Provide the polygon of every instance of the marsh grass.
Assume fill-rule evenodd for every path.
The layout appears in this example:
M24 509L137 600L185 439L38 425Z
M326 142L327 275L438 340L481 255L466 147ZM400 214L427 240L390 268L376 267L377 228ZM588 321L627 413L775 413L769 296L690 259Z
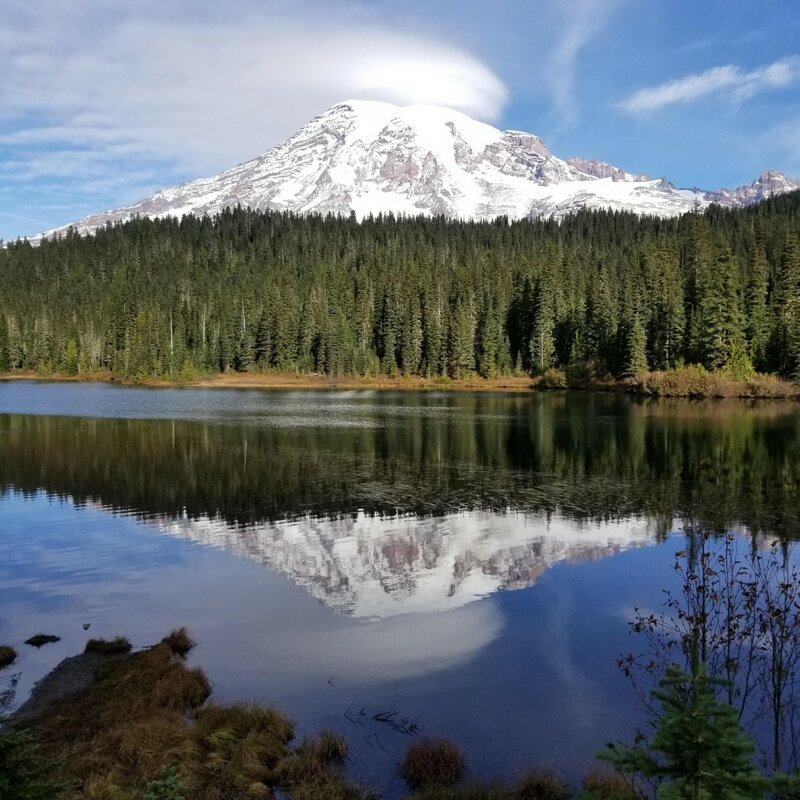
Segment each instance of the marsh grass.
M543 772L530 772L511 785L495 784L470 784L446 787L431 786L419 789L407 800L569 800L573 796L566 783L558 776ZM585 800L606 800L602 795L587 795Z
M293 725L288 718L273 709L242 705L211 705L199 711L179 752L179 759L188 794L198 800L224 800L241 797L270 797L270 787L277 783L278 767L288 754L288 746L294 736Z
M610 772L593 772L586 776L582 785L582 790L577 796L577 800L642 800L642 795L633 788L628 780L618 773Z
M514 800L569 800L571 793L570 789L566 782L557 774L545 771L532 771L523 775L512 787L510 797Z
M665 371L655 371L635 376L625 381L625 388L632 393L666 397L717 398L733 397L771 399L794 398L800 397L800 386L773 375L756 374L740 380L722 371L709 371L700 366L690 365L682 368Z
M17 651L11 646L0 645L0 669L10 666L17 658Z
M490 784L475 784L456 787L444 788L432 788L419 791L412 796L414 800L513 800L508 788L500 785Z
M182 627L173 631L166 637L162 641L167 644L174 654L184 659L188 654L196 645L195 641L191 639L186 628Z
M124 637L116 637L112 640L98 639L90 639L87 643L84 651L88 653L115 654L125 654L131 651L132 646L129 640Z
M25 644L32 646L38 649L46 644L53 643L60 641L61 637L54 635L38 633L25 641Z
M590 362L579 362L564 369L549 368L542 375L532 378L532 387L539 390L569 389L619 391L640 395L697 399L710 398L781 399L800 399L800 384L785 380L775 375L755 373L745 376L737 376L725 371L710 371L699 365L690 365L668 370L647 372L621 379L596 374L594 367Z
M534 384L537 389L546 390L560 390L568 388L568 382L565 370L551 367L546 370L539 378L534 380Z
M99 667L93 686L55 701L41 714L27 722L48 755L63 764L62 775L74 787L68 797L94 800L138 800L162 785L167 770L188 800L249 800L273 797L277 787L291 800L367 800L372 796L345 780L341 771L347 757L346 743L335 734L324 733L293 746L294 728L292 721L278 710L252 705L223 705L207 702L212 687L202 670L189 668L184 660L193 643L185 628L172 632L156 646L118 658Z
M431 738L412 743L408 748L399 768L399 774L412 791L442 787L452 787L462 779L466 770L463 754L458 746L448 740Z
M156 780L185 741L187 717L200 707L210 694L210 684L201 670L189 670L174 654L169 645L162 642L157 646L100 667L94 684L89 688L62 698L52 704L43 715L31 721L31 727L51 756L64 764L67 775L81 792L78 796L100 798L139 796L149 782ZM90 648L90 652L110 652L105 650Z
M342 772L348 755L348 749L344 740L338 735L328 732L323 732L312 738L305 739L284 760L278 767L278 780L280 785L286 788L293 800L373 800L378 796L344 779Z

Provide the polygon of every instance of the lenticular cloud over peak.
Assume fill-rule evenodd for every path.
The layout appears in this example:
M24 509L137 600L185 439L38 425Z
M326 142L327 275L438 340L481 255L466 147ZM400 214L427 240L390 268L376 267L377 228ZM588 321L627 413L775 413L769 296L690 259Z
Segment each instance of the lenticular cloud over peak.
M17 121L12 135L39 145L21 154L13 180L33 173L61 177L86 181L108 173L111 161L133 172L144 159L161 159L194 173L217 169L258 154L285 138L322 109L347 96L394 102L446 105L487 121L497 120L508 98L504 84L485 64L465 50L436 39L390 29L387 25L318 14L277 15L257 7L220 19L165 11L145 3L142 10L110 18L95 0L87 0L67 14L55 4L50 15L35 14L13 0L11 12L3 22L10 44L0 52L0 70L8 78L3 91L4 112ZM75 175L75 141L81 142L80 174Z

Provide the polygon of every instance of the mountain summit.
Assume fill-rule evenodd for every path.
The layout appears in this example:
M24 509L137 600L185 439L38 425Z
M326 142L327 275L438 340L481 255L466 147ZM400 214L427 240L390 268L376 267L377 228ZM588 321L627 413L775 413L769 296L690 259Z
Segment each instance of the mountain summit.
M767 172L749 186L713 192L696 189L678 189L665 179L657 180L599 161L576 158L564 160L554 156L539 137L522 131L502 131L451 109L421 105L401 107L381 102L351 100L332 106L283 143L256 158L210 178L194 180L162 191L133 205L92 215L73 225L81 233L91 232L108 222L123 221L136 214L151 217L214 214L238 204L262 210L273 209L302 213L369 214L441 214L449 217L487 219L504 215L512 218L561 217L580 208L608 208L669 217L715 201L731 207L755 202L771 195L800 188L800 183L775 172Z

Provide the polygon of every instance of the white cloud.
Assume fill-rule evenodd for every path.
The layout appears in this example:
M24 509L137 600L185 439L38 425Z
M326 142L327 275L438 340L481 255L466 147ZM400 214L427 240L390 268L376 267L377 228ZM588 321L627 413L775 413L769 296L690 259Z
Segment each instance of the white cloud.
M488 121L496 119L506 100L506 87L484 64L464 50L439 41L394 30L339 4L334 11L311 1L289 4L278 1L219 6L186 0L163 4L148 0L133 4L91 0L26 2L5 0L0 32L4 44L0 52L0 102L5 120L0 131L0 146L9 154L3 172L23 175L89 176L114 164L133 174L147 158L165 159L191 175L218 170L263 152L333 103L351 97L448 105Z
M800 57L792 56L750 71L731 65L715 67L706 71L638 90L620 103L619 107L627 113L638 114L656 111L669 105L682 104L709 97L722 97L741 102L763 92L784 88L800 83Z
M545 67L544 78L549 87L554 112L562 125L568 127L576 122L579 109L576 87L580 54L591 41L602 32L612 17L627 0L556 0L555 8L558 32Z

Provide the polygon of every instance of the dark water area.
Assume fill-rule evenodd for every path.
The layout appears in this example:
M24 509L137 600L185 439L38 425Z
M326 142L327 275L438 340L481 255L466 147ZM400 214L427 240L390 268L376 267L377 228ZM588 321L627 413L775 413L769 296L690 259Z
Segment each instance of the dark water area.
M36 681L63 658L81 650L88 636L128 635L137 646L151 643L176 626L187 625L199 644L191 659L206 670L221 701L252 700L280 706L298 721L300 734L327 727L345 735L353 750L351 772L393 797L399 790L391 772L411 738L406 727L451 738L463 746L474 775L513 775L531 765L551 765L577 780L607 740L630 737L642 712L615 659L638 645L627 631L634 607L657 609L673 580L672 557L689 529L704 527L792 539L800 533L800 417L796 403L646 401L601 394L482 394L134 389L92 384L0 383L0 642L16 645L22 657L0 676L0 704L13 711ZM61 642L35 650L20 643L37 631L61 635Z

